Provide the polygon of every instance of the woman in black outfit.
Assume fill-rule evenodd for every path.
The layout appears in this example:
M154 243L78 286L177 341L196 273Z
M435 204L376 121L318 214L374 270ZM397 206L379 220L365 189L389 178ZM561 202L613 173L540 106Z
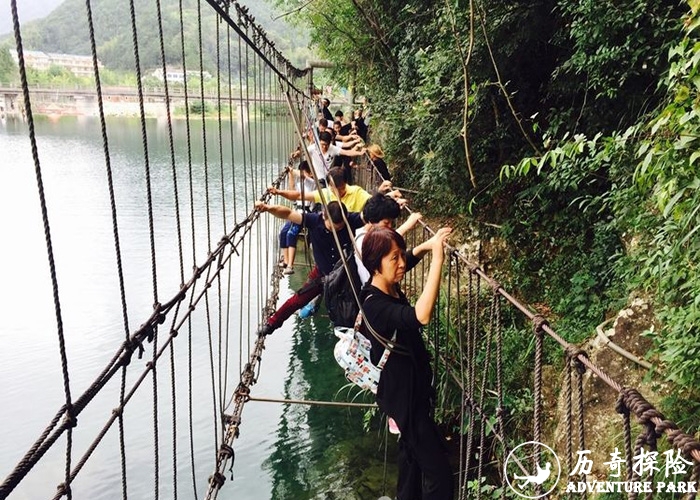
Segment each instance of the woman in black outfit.
M407 264L406 244L402 237L392 229L376 228L367 232L362 244L362 261L372 277L370 283L362 289L364 320L372 329L363 324L364 333L372 342L371 357L374 364L378 363L384 351L383 343L371 331L384 338L384 342L395 335L396 350L390 354L381 374L377 394L377 402L380 410L396 421L401 434L399 442L397 500L453 500L453 477L444 440L432 416L434 393L429 355L422 338L422 327L429 322L439 291L442 265L444 260L443 245L452 229L442 228L425 243L432 250L432 259L424 289L413 307L398 286L404 276ZM412 252L408 252L408 260L413 260Z

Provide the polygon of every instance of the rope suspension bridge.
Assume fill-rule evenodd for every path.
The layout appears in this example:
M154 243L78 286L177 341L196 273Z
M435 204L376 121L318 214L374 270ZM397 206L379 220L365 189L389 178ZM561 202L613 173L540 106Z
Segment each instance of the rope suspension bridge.
M279 300L282 275L275 241L280 223L252 208L255 201L270 201L269 184L278 187L286 180L290 152L304 142L303 131L315 120L312 73L292 66L245 7L234 1L197 0L195 40L187 39L183 0L179 0L180 45L167 43L160 0L155 0L158 19L139 19L133 0L124 3L129 12L139 110L139 184L146 206L144 233L148 248L142 275L150 275L148 307L131 304L125 260L123 202L114 184L117 163L104 110L92 1L85 1L86 38L91 48L102 151L101 168L109 205L121 338L108 348L110 358L87 383L75 383L77 361L71 357L71 333L64 319L64 296L47 188L41 141L37 138L17 5L11 1L22 92L48 262L62 386L61 404L38 437L0 483L0 500L19 492L51 450L65 450L60 480L43 494L53 499L83 497L77 485L87 464L110 455L120 478L122 498L133 497L135 469L147 468L153 480L152 496L216 498L236 471L237 439L246 428L244 410L253 401L368 408L374 405L339 400L330 402L268 398L255 392L264 371L265 347L279 338L255 335L258 327L274 312ZM426 329L440 386L439 411L452 416L457 452L458 498L480 498L486 494L482 483L470 489L472 479L501 487L501 499L506 497L504 464L514 450L513 433L524 434L525 427L509 419L513 397L505 392L504 364L515 362L503 348L505 335L527 335L532 418L527 424L530 441L541 443L551 438L551 417L558 398L545 390L544 359L562 351L566 360L560 385L564 406L563 436L556 452L563 457L562 473L585 482L585 474L579 470L576 450L586 450L587 436L584 373L593 373L618 397L608 419L619 427L621 456L628 482L651 480L654 470L636 468L632 460L643 452L657 452L660 444L681 454L687 466L679 480L700 483L700 443L659 412L638 390L623 386L590 360L585 351L563 339L534 309L519 301L455 246L448 246L449 264L436 311L441 311ZM183 72L204 66L202 34L216 32L216 109L201 105L201 115L192 113L192 103L205 101L204 77L194 89L184 80L184 120L174 120L168 80L164 81L166 125L156 132L147 123L139 48L145 39L157 37L163 76L167 73L166 61L181 60ZM130 415L136 399L150 399L151 454L144 464L129 453L132 428L146 426L146 417ZM408 295L420 295L429 262L422 262L403 283ZM540 450L515 459L520 477L528 476L543 460ZM360 161L358 184L376 185L377 175L368 156ZM411 247L435 232L421 220L422 228L407 237ZM211 440L203 446L192 429L207 420ZM154 143L166 144L167 160L156 164L152 151ZM234 102L245 103L243 119L234 127ZM177 142L175 129L185 126L185 142ZM530 323L530 333L508 325ZM621 490L631 498L652 493ZM195 58L185 49L193 44L200 48ZM106 397L112 410L98 413ZM539 484L530 499L545 493ZM211 471L205 478L199 472L204 465ZM261 119L273 108L274 120ZM185 402L176 388L187 388ZM193 353L204 350L204 363ZM566 494L585 497L585 490Z

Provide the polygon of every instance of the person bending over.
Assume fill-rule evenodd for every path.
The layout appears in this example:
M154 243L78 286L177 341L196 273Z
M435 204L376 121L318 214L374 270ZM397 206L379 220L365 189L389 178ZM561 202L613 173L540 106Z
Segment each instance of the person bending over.
M303 194L303 198L307 201L321 203L321 193L323 194L323 199L327 201L333 200L342 202L350 212L358 212L362 211L365 204L371 197L372 195L361 187L356 185L349 185L345 182L344 171L340 168L332 168L328 175L330 187L325 188L320 191L311 191ZM302 192L295 190L282 190L271 186L267 189L271 194L281 196L291 201L302 200ZM391 183L387 180L378 189L379 192L384 192L399 203L400 206L405 203L399 190L391 190Z
M398 456L399 474L397 488L397 500L453 500L453 476L444 440L432 416L434 395L430 357L422 337L422 327L429 323L439 291L442 265L444 260L443 246L452 229L442 228L426 242L432 251L432 259L423 291L413 307L398 286L405 274L406 264L405 258L406 246L402 237L391 228L374 228L367 232L362 245L363 263L372 276L370 284L364 287L361 294L366 323L386 340L396 335L394 343L401 348L390 354L381 373L376 398L380 410L397 423L401 435ZM372 344L370 355L373 363L378 363L385 348L367 326L363 324L365 334Z
M333 234L334 228L341 245L341 251L345 252L352 247L352 241L355 230L363 226L364 222L359 212L348 212L344 205L336 201L328 202L327 209L319 213L299 213L288 207L277 205L268 205L259 201L255 203L255 208L261 212L268 212L277 217L306 227L308 231L315 263L303 286L278 309L258 331L259 335L268 335L278 328L294 313L323 292L323 283L322 278L331 272L340 255ZM350 229L345 224L343 215L347 219Z

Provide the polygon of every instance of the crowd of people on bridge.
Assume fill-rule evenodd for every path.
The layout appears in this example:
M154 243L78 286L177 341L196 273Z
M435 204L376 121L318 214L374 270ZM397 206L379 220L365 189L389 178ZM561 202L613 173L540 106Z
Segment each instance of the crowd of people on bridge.
M390 350L377 387L376 400L380 409L399 430L399 442L397 500L451 500L453 496L453 475L445 442L433 417L435 393L429 353L423 340L422 329L430 321L439 291L445 244L452 229L442 227L433 236L411 249L407 247L403 236L417 225L421 218L420 213L412 213L400 227L393 229L405 202L400 191L392 188L390 172L384 160L384 153L378 144L367 145L369 128L360 109L355 110L350 121L345 121L343 111L339 109L332 114L329 99L321 99L314 122L307 127L306 153L298 149L292 156L300 160L299 168L290 170L287 189L269 188L270 193L294 202L293 206L256 202L255 208L286 221L278 237L282 254L280 264L285 274L293 274L296 242L302 228L306 230L315 262L303 285L259 327L258 336L269 336L297 311L315 302L322 295L325 277L329 275L343 255L354 255L362 287L360 291L361 313L358 319L371 343L370 359L376 366L386 349ZM413 306L399 286L406 274L429 252L433 256L423 290ZM372 193L354 183L356 160L362 157L369 161L379 181ZM394 350L387 346L386 339L390 339Z

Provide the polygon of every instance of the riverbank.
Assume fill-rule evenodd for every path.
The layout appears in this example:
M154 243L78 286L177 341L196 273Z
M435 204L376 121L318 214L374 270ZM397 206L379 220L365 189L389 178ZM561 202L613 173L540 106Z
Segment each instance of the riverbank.
M143 89L140 95L135 88L105 88L102 93L102 111L105 116L120 117L129 117L140 116L142 112L149 118L165 118L169 112L171 117L182 118L187 117L186 106L188 106L190 117L204 116L226 120L246 121L252 118L263 117L286 116L288 112L286 103L274 97L263 97L253 104L223 95L219 96L208 92L203 95L185 95L181 92L170 92L167 99L163 88ZM92 89L77 88L73 89L29 88L32 114L51 116L100 116L100 101L96 92ZM25 118L24 102L22 90L18 88L0 88L0 118Z

